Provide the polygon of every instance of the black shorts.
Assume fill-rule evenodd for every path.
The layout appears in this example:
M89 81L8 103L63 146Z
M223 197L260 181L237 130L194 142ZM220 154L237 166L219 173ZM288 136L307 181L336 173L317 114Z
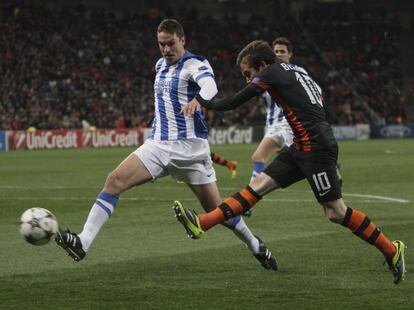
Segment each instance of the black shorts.
M293 146L282 149L279 155L262 171L271 177L283 188L287 187L294 183L306 178L311 186L315 196L318 202L327 202L336 200L342 197L340 184L337 173L338 146L336 144L320 150L316 150L312 152L305 152L298 150Z

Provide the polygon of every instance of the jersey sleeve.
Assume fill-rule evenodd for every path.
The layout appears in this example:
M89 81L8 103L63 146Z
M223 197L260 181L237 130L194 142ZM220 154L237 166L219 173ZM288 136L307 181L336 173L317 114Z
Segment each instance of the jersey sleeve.
M214 74L213 70L211 66L207 60L202 61L198 59L194 58L187 61L187 70L189 71L191 79L196 82L198 83L199 80L206 77L212 77L214 80Z

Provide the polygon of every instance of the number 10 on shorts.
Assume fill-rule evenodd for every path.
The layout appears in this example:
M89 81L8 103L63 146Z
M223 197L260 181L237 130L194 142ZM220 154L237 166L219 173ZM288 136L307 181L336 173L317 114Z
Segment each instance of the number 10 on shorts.
M318 192L326 191L330 189L331 188L331 184L330 183L326 172L319 172L321 173L314 174L312 175L314 183L316 187Z

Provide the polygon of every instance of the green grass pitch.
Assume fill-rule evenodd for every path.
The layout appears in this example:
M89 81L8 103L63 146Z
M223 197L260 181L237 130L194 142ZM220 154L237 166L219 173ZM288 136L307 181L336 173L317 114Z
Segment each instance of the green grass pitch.
M307 183L303 181L285 190L276 191L266 196L254 209L253 216L246 221L255 234L259 235L278 258L280 268L278 272L264 270L238 239L228 230L221 226L211 230L200 240L188 239L183 229L173 216L171 205L175 199L181 200L185 206L201 211L195 198L186 185L177 183L167 177L131 190L122 195L116 210L109 222L103 227L84 261L75 264L54 242L38 247L26 243L18 232L18 220L24 210L33 207L43 207L51 210L58 218L61 227L69 227L75 232L81 230L91 205L101 189L107 173L130 153L131 149L98 149L38 151L0 153L0 309L261 309L414 309L414 283L412 250L414 246L414 140L372 140L340 142L340 160L344 180L343 197L350 207L364 211L392 239L402 239L408 247L406 280L398 286L393 284L391 274L383 265L382 255L373 247L360 240L346 229L325 219L322 210L315 201ZM250 157L256 145L234 145L230 146L212 146L212 150L239 162L238 177L231 181L227 168L216 166L218 182L223 197L233 194L247 184L250 177L251 167Z

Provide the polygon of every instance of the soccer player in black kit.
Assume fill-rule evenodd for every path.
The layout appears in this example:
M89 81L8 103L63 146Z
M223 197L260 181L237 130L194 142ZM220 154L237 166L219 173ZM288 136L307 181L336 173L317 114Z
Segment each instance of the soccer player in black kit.
M285 188L298 181L306 178L311 187L316 198L330 221L347 227L357 236L376 247L383 254L397 284L402 281L405 273L404 251L406 247L402 241L390 241L385 235L363 212L347 207L342 198L341 189L336 172L336 166L338 154L338 146L331 127L327 120L323 104L320 87L311 77L302 71L295 70L294 66L277 60L271 46L265 41L258 40L250 43L242 49L237 58L237 63L248 84L245 88L228 98L206 101L199 94L197 99L206 109L221 110L230 110L239 106L251 98L267 91L281 107L294 133L294 143L289 148L284 148L276 158L243 190L226 199L213 211L198 215L194 212L183 207L177 200L173 207L177 218L183 225L189 236L195 239L200 238L208 229L233 217L242 214L254 206L264 195L278 188Z

